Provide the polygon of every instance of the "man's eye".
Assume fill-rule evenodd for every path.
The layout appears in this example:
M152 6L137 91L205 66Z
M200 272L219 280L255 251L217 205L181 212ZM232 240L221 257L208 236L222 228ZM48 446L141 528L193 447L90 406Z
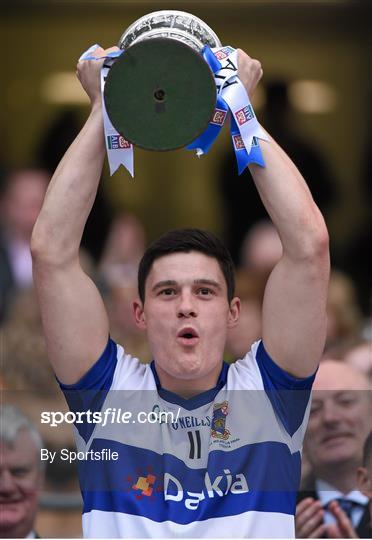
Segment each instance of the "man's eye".
M164 289L160 291L160 295L171 296L169 295L175 294L175 290L170 288L166 288L168 289Z
M317 413L320 412L321 408L321 404L317 403L312 403L310 413L312 415Z
M27 474L28 473L28 469L27 468L19 467L20 468L15 468L11 471L13 476L17 477L21 477Z
M337 401L338 401L338 403L346 407L351 405L354 404L355 400L354 396L344 395L346 396L340 396Z
M211 289L207 288L200 288L198 291L199 294L205 296L207 296L213 294L213 291Z

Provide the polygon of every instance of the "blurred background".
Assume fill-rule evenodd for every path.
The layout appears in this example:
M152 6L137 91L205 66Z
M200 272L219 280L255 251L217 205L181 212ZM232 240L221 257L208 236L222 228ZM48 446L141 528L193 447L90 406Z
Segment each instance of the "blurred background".
M25 411L39 429L40 410L63 410L64 406L46 357L37 305L34 297L28 243L49 179L66 149L81 128L90 108L74 74L79 55L95 42L105 48L117 43L124 30L139 17L159 9L178 9L193 13L213 28L223 44L241 48L261 61L265 75L252 101L258 118L297 163L326 219L330 233L333 272L329 300L329 324L326 355L343 361L358 346L362 352L354 355L354 363L370 377L372 373L371 330L371 258L372 232L371 203L372 143L370 121L372 113L372 79L370 74L372 5L371 0L268 0L161 2L153 1L99 0L1 0L0 28L3 74L0 90L0 303L1 359L0 382L8 401ZM242 324L229 339L225 356L232 361L242 355L260 334L260 310L265 281L281 252L280 242L272 228L247 170L239 178L226 125L213 149L200 159L186 150L158 153L135 149L135 180L122 168L110 179L106 166L96 202L84 235L82 257L86 270L98 284L109 310L114 338L127 343L127 349L147 362L151 358L142 334L138 334L131 317L131 300L136 293L136 268L145 246L166 230L178 227L198 227L212 230L228 244L238 269L238 292L244 300ZM42 537L80 536L80 498L74 469L65 470L62 463L47 471L36 529ZM50 429L42 434L46 446L55 448L73 446L71 431L50 434Z

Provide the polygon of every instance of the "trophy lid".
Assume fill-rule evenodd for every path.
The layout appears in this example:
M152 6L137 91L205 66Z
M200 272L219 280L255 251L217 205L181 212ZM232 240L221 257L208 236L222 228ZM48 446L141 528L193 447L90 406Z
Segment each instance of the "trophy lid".
M104 96L107 113L115 129L127 140L139 147L149 150L163 151L181 148L192 142L206 129L214 111L216 100L216 87L212 72L201 55L182 41L157 37L151 40L140 40L123 53L112 66L108 74L104 90Z
M118 46L122 49L127 49L133 44L147 39L156 38L168 38L178 40L186 44L199 52L206 44L212 48L217 47L221 47L221 42L213 30L203 21L197 17L189 13L175 10L162 10L150 13L140 18L127 28L121 37Z

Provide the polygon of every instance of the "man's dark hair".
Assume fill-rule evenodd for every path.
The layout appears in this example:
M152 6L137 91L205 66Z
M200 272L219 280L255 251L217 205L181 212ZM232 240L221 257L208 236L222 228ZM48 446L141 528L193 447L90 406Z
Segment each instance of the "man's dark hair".
M372 432L370 432L370 433L366 440L364 445L363 458L363 466L366 467L371 463L372 457Z
M200 252L217 260L226 281L228 301L230 302L234 296L235 286L235 274L234 265L230 253L220 240L213 234L209 232L196 229L176 229L168 232L152 243L146 250L140 262L138 273L138 290L141 301L145 302L145 283L152 267L154 261L160 257L179 252L188 253L192 251Z

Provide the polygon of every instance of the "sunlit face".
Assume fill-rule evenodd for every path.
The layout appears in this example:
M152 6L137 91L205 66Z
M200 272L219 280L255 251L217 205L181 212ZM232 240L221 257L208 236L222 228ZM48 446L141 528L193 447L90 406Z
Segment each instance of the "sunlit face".
M366 378L345 363L329 360L321 364L314 383L314 390L311 411L308 428L305 439L305 448L307 456L316 473L327 467L344 463L354 463L356 468L361 463L364 442L371 428L371 397Z
M12 447L0 441L0 537L17 538L25 537L32 529L37 510L39 493L42 481L42 474L39 467L39 458L35 445L28 432L24 430L20 430Z
M236 297L229 305L227 297L227 285L217 260L201 253L194 251L188 253L175 253L156 259L146 281L144 306L137 300L134 305L136 321L141 328L146 329L150 346L162 385L165 381L171 391L174 382L204 379L204 386L211 388L215 385L221 368L222 358L228 328L234 326L238 319L240 303Z

